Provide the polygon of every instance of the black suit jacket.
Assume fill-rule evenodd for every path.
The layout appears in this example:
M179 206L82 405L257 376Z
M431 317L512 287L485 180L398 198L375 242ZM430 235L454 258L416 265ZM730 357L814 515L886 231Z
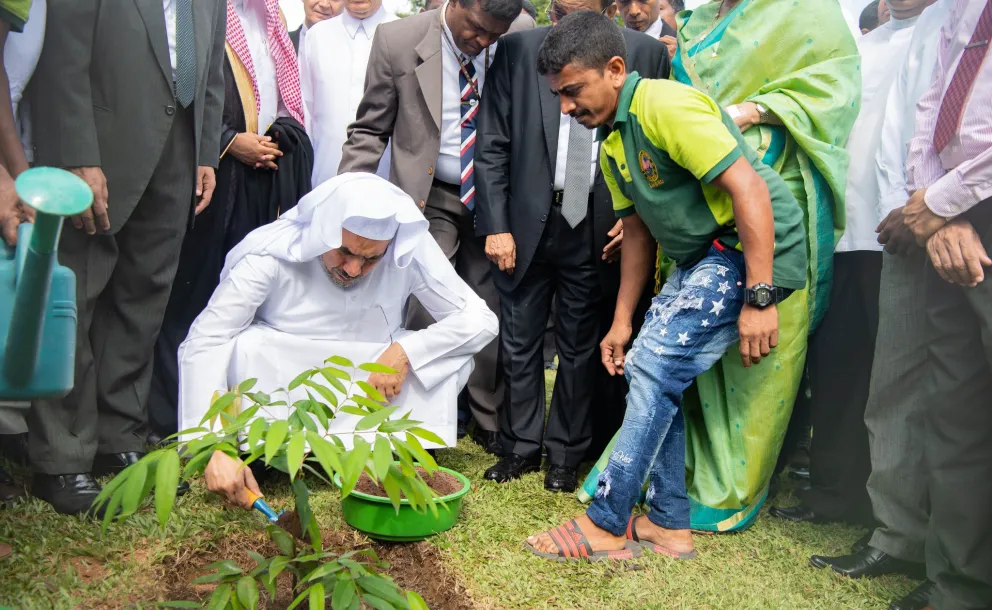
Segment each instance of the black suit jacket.
M479 236L511 232L516 243L516 264L514 273L510 276L493 266L494 281L504 290L513 290L527 270L543 233L551 203L561 114L558 98L552 94L545 78L539 75L536 68L537 53L551 26L507 35L500 40L492 65L487 74L477 125L477 141L475 149L476 231ZM623 29L627 50L627 68L646 78L667 79L670 71L670 61L666 46L658 40L639 32ZM598 171L594 187L593 220L594 239L590 245L597 261L607 242L607 233L616 221L610 195L601 175ZM601 277L605 285L615 283L607 280L605 265L600 265Z
M299 52L300 34L303 26L301 26L295 30L288 32L289 37L296 51Z

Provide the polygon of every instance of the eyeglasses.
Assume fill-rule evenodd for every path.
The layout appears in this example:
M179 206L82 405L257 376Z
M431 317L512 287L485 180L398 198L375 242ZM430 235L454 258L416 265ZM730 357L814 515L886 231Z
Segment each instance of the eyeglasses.
M568 14L560 5L557 1L552 0L547 9L545 14L549 21L556 23ZM607 7L600 11L600 15L604 15L614 3L610 3Z

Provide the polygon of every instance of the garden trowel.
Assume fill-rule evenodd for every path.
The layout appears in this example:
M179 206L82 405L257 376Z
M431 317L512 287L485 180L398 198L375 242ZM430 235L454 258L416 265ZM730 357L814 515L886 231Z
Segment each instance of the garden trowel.
M252 503L252 507L262 513L270 523L276 525L285 530L296 538L301 540L305 540L300 520L296 511L284 511L280 513L276 513L265 501L262 497L258 496L249 490L246 490Z

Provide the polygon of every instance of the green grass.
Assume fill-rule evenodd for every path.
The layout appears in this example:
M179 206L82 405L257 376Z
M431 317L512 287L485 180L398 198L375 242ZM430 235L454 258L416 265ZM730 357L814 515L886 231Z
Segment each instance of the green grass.
M624 564L556 564L526 553L522 543L527 536L554 526L582 511L574 496L546 493L540 472L505 485L480 482L483 471L495 461L467 439L439 456L441 464L465 473L474 483L456 528L432 539L449 570L468 591L475 607L524 610L593 608L614 609L650 608L857 609L885 608L888 602L907 593L916 583L899 576L853 582L807 566L807 557L817 553L842 553L863 531L849 527L788 524L762 515L751 529L741 534L696 537L699 559L682 562L650 555ZM0 605L15 608L150 608L176 575L168 568L196 551L207 551L227 539L244 537L264 527L260 514L226 508L199 484L182 500L164 535L157 528L153 512L145 511L101 537L97 523L81 518L59 516L37 499L0 511L0 541L12 545L14 552L0 561ZM314 507L324 527L342 527L336 490L318 485L313 496ZM286 486L265 491L272 504L288 506L292 497ZM787 491L780 501L791 501Z

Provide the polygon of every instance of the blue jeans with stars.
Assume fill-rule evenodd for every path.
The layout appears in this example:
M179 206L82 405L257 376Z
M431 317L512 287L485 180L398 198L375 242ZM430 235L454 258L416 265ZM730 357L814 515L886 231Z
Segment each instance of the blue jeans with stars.
M685 480L685 428L681 406L683 393L698 375L711 368L738 339L737 323L743 304L745 281L744 260L741 252L712 246L705 257L692 267L678 268L653 300L642 327L625 360L625 375L629 384L626 415L608 464L600 476L594 498L587 510L587 516L599 527L619 536L624 535L631 514L640 497L644 481L648 480L646 503L649 510L647 517L656 525L670 529L689 529L690 509Z

